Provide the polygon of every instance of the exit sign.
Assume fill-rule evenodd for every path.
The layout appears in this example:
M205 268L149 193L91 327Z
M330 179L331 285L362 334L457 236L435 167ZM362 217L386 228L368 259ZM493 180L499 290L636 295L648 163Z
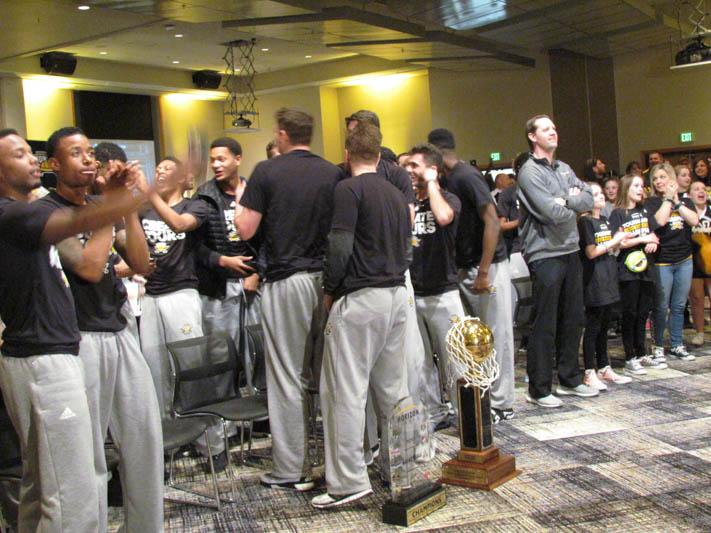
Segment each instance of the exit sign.
M681 132L680 135L680 142L685 143L692 142L693 140L693 133L691 132Z
M493 162L497 162L501 160L501 156L500 152L492 152L490 155L490 160Z

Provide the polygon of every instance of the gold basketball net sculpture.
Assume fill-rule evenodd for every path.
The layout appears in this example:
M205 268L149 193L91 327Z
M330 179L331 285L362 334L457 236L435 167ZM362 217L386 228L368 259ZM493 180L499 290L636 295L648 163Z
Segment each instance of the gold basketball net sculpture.
M490 490L521 473L516 470L514 457L498 453L498 448L493 445L493 429L490 399L490 387L499 375L499 367L494 356L494 338L491 329L477 318L466 316L461 320L457 317L452 318L453 324L447 334L447 349L449 356L449 372L451 382L456 379L457 389L459 431L461 448L456 457L443 465L441 482L445 483Z

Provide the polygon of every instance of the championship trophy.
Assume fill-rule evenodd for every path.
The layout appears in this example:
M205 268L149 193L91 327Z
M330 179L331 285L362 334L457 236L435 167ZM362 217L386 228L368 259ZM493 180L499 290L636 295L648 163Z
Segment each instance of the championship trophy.
M441 481L445 483L487 490L491 490L518 475L520 471L516 470L514 457L498 453L498 448L493 445L493 428L490 401L490 386L498 378L499 370L494 354L493 335L489 327L476 318L467 316L460 320L454 316L452 325L447 335L447 348L450 360L450 375L457 380L457 389L459 409L458 417L461 448L456 457L443 465Z
M434 454L433 442L430 435L429 418L426 410L421 403L416 403L408 396L398 402L389 417L387 430L389 455L388 460L391 497L382 507L383 522L390 524L408 526L442 507L446 504L445 490L436 479L432 466Z

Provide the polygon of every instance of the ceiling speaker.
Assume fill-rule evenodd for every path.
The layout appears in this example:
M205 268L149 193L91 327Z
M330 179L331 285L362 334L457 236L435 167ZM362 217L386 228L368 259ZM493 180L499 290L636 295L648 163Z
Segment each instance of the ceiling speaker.
M40 65L48 74L55 74L72 75L76 69L77 61L76 57L70 53L52 51L41 55L40 58Z

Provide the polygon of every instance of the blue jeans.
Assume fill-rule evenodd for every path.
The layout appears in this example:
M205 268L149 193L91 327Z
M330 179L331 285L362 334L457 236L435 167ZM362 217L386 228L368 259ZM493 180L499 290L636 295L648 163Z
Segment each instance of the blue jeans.
M654 312L654 331L655 343L658 347L663 345L664 333L667 323L667 311L669 311L668 325L670 334L670 343L671 347L683 346L683 313L690 289L692 277L692 259L690 258L672 265L656 265L658 279L657 288L657 295Z

